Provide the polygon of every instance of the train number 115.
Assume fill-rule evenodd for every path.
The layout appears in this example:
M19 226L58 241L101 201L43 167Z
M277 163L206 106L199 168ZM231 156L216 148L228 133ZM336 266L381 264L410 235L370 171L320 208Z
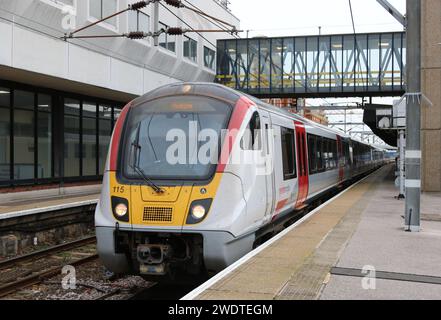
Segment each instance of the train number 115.
M113 188L113 192L116 193L124 193L125 191L125 187L123 186L117 186Z

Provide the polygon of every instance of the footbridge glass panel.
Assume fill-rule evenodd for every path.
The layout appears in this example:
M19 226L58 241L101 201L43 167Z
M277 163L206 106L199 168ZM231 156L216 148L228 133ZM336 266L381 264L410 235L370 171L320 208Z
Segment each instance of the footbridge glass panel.
M359 95L363 93L370 95L399 95L405 91L405 74L406 44L404 31L393 33L382 33L335 35L300 37L232 39L218 41L217 82L225 85L257 96L268 97L282 97L287 95L308 96L326 95L331 96L344 96Z

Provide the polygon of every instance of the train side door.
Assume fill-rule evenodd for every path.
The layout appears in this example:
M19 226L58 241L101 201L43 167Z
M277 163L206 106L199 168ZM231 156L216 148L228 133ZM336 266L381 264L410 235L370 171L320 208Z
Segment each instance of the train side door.
M308 157L307 155L308 153L306 135L306 130L304 124L298 121L295 121L296 137L297 153L298 175L298 194L297 201L295 207L297 209L302 209L305 205L305 201L307 200L309 189L309 180Z
M265 220L269 220L274 210L275 202L275 181L274 158L274 135L270 116L268 112L262 110L261 114L263 143L264 147L263 149L265 161L265 172L264 172L266 183L266 207Z
M244 194L245 199L247 203L247 226L259 226L268 220L267 214L271 204L272 198L271 173L268 169L270 163L266 156L269 151L267 144L268 139L266 127L270 128L270 124L269 114L262 110L254 112L250 119L245 132L240 143L241 153L240 161L230 166L237 175L241 177Z

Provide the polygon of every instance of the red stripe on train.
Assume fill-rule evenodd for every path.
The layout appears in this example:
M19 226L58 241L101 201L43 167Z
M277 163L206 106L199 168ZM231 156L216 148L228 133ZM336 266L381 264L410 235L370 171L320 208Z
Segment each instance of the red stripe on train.
M109 170L112 171L116 171L117 169L118 158L119 152L120 141L123 128L128 112L132 106L132 102L129 102L123 109L115 125L112 140L110 158L110 166Z
M290 199L287 199L279 201L276 207L275 213L273 217L272 216L272 221L276 220L279 215L281 210L285 207L289 200Z
M250 108L255 105L249 98L244 96L237 101L232 115L228 129L228 133L225 139L217 169L217 173L223 173L230 157L232 150L237 138L239 131Z
M307 199L309 191L309 171L308 160L307 156L308 152L306 140L306 129L303 123L298 121L294 121L296 134L297 155L298 171L298 197L295 206L298 209L303 207L305 202Z

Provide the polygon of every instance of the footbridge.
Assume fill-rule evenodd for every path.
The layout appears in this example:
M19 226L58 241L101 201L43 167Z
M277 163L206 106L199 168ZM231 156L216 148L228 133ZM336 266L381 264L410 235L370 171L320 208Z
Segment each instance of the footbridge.
M404 32L352 34L270 38L264 37L244 39L218 40L217 69L216 81L225 85L261 98L303 97L307 98L322 97L399 96L405 93L405 82L406 40Z

